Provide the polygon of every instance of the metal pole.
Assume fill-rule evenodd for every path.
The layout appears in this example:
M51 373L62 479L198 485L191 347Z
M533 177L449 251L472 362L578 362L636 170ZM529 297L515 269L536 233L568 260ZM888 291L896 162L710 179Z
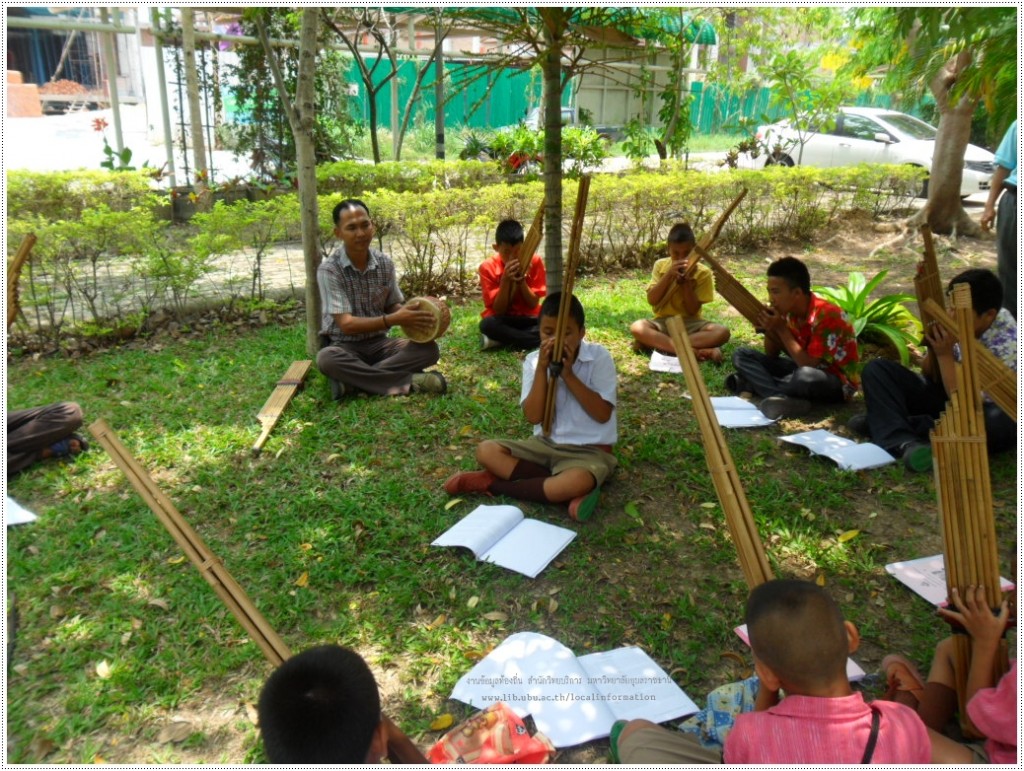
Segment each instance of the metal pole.
M160 39L160 23L159 14L156 8L151 8L150 13L154 39L154 46L157 62L157 71L162 119L163 134L169 183L172 188L177 185L173 150L173 138L171 130L171 126L163 49Z
M124 152L124 145L122 131L117 82L117 72L115 52L114 32L110 32L101 35L109 95L111 103L115 140L118 153ZM109 10L101 7L101 21L105 24L109 24Z
M399 100L399 77L397 75L391 79L390 86L390 97L391 101L390 110L390 125L392 136L392 158L397 160L399 153L399 108L398 104ZM397 48L398 38L398 31L392 16L392 49Z

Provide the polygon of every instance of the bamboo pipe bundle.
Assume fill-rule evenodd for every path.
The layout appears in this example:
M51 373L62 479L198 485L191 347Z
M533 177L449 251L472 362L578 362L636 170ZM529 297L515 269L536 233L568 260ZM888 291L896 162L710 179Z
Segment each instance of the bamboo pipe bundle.
M253 455L259 455L263 446L287 405L302 386L312 364L311 360L294 361L289 367L283 377L277 383L272 393L256 418L261 422L262 431L252 448Z
M548 385L542 424L543 435L548 438L553 423L556 394L564 347L565 329L570 309L575 277L579 261L579 253L582 230L591 179L590 175L582 175L579 181L575 211L571 231L568 259L565 267L551 362L552 369L548 374Z
M545 201L542 200L540 207L538 209L532 224L520 248L519 259L520 268L524 277L528 274L531 264L532 258L540 243L543 233L543 224L545 209Z
M1012 419L1017 420L1017 373L983 345L973 346L973 354L976 360L978 382L981 390ZM924 305L933 321L940 324L960 339L959 326L940 304L929 298L924 301ZM973 330L973 321L966 327Z
M744 187L739 194L717 219L710 232L704 235L696 245L693 256L685 271L685 277L691 277L701 256L707 258L707 253L716 241L725 223L749 191ZM654 307L655 314L660 312L669 302L678 289L678 283L672 283L661 299Z
M36 234L30 233L25 235L13 259L8 267L7 278L7 329L9 330L16 319L20 309L20 301L18 287L21 272L30 255L31 251L37 240Z
M772 573L748 502L722 431L715 416L705 384L690 341L681 318L673 315L666 323L684 373L700 428L708 466L732 539L736 545L739 562L749 588L753 588L772 579Z
M997 604L1001 593L995 528L980 385L976 354L984 349L970 335L960 340L961 362L957 369L957 386L931 435L935 476L942 524L947 586L950 591L955 587L962 595L968 586L984 586L988 602ZM972 643L968 635L954 635L954 649L956 684L964 730L969 733L975 730L966 719L965 698ZM969 286L957 285L952 292L958 327L969 329L974 321ZM1007 668L1005 643L996 662L993 676L996 680Z
M709 254L703 254L704 259L714 274L716 290L742 315L756 328L758 327L760 314L768 312L768 308L762 303L719 263Z
M920 230L924 244L924 252L922 261L918 264L914 282L921 321L926 330L931 322L935 320L926 308L926 301L930 299L942 306L943 292L931 231L929 225L922 225Z
M145 470L128 452L117 436L102 418L89 426L89 430L127 477L129 481L220 598L273 665L278 666L291 655L289 649L256 608L243 590L223 565L176 509L168 497L159 489Z

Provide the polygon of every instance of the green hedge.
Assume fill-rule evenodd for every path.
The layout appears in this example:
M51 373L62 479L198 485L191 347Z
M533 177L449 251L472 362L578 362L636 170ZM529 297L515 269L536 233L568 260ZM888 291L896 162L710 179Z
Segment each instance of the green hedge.
M217 202L210 212L196 214L187 226L175 226L157 218L155 208L141 196L142 205L126 206L143 186L130 174L85 173L50 175L18 174L19 192L44 198L37 213L20 204L8 221L8 249L11 254L25 232L35 232L39 239L21 282L24 314L11 333L54 343L68 332L104 334L144 328L149 316L164 309L181 318L201 293L206 304L260 303L264 298L264 260L274 243L300 239L298 196L289 193L266 201ZM656 172L594 175L581 242L582 270L591 273L647 267L664 248L664 236L672 222L688 221L698 233L705 231L744 187L749 192L719 235L718 248L754 247L777 239L808 240L829 227L842 210L859 209L882 215L904 207L920 184L921 170L910 167L858 167L845 169L783 168L698 173L670 166ZM407 189L345 190L319 196L320 244L325 255L333 246L331 210L341 198L358 195L368 204L377 227L379 245L394 257L402 274L403 289L412 294L468 293L476 288L476 265L491 253L495 223L508 217L530 223L543 197L542 181L429 187L426 178L443 167L437 164L393 164L378 179L401 177ZM577 185L567 179L563 201L563 243L568 243ZM491 165L471 162L455 165L448 180L465 180ZM220 278L215 286L203 286L215 268ZM299 287L304 276L293 277Z
M148 196L153 195L151 175L141 172L118 172L82 170L58 172L35 172L9 169L6 173L7 220L25 218L37 215L45 219L78 219L84 211L103 204L114 210L125 211L150 202Z

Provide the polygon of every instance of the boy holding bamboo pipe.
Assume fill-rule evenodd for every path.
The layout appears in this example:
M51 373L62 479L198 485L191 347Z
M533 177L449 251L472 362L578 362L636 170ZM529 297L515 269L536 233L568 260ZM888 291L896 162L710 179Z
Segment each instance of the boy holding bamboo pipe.
M695 234L687 223L678 223L670 229L667 240L669 256L656 261L652 270L652 278L647 290L647 300L655 310L655 318L637 320L630 327L635 349L639 351L654 349L673 356L677 353L666 326L667 319L673 316L681 316L698 361L710 361L721 363L723 356L720 346L728 341L731 332L725 327L705 320L701 317L701 307L714 299L714 281L711 269L699 262L691 261L690 256L696 244Z
M497 224L494 247L495 255L480 264L479 273L484 305L480 327L482 338L482 350L506 346L519 350L533 350L539 345L538 321L541 301L546 293L546 273L544 263L540 256L533 254L528 258L520 253L524 240L524 228L518 220L508 219Z
M535 426L533 436L526 440L486 440L477 447L476 458L485 470L456 473L445 482L444 489L451 495L470 493L501 495L542 503L567 503L570 517L579 521L588 520L596 509L602 484L618 465L611 448L617 439L616 396L617 374L610 354L603 346L585 341L585 314L579 300L573 295L565 328L560 375L554 376L551 369L561 292L546 297L540 308L540 348L524 360L520 403L526 419ZM549 437L543 436L542 421L549 388L557 388L553 423Z
M875 359L868 363L862 374L866 413L855 415L848 423L850 429L867 437L896 457L901 457L908 469L921 472L933 469L929 433L956 387L956 368L960 359L955 337L938 324L931 324L924 339L929 351L921 361L920 375L891 360ZM1017 328L1013 316L1002 307L1002 286L995 274L985 269L970 269L959 274L948 283L947 294L958 284L967 284L970 288L974 317L974 337L1013 370L1017 370ZM992 453L1012 448L1016 441L1016 422L986 397L983 408L988 450Z

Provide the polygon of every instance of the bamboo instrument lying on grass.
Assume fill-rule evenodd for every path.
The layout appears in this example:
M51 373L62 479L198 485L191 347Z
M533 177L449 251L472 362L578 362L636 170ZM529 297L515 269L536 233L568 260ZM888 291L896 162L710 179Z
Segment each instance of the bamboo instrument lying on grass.
M746 195L748 190L744 187L739 194L719 217L709 233L705 234L695 246L691 260L686 269L684 276L688 278L695 272L697 263L701 257L707 258L707 254L717 239L724 224ZM669 302L673 296L678 291L679 283L672 283L654 309L655 313L660 312Z
M278 666L290 656L290 651L283 641L270 626L222 563L211 551L175 508L171 501L156 485L144 469L128 452L117 436L102 418L89 426L89 431L104 448L201 574L259 647L271 664Z
M565 329L570 309L575 277L579 261L579 250L591 176L582 175L579 182L576 205L571 232L568 258L564 269L562 290L557 321L551 362L548 375L548 386L542 423L543 435L549 438L554 417L555 401L564 350Z
M957 387L931 434L935 480L942 523L947 590L957 589L963 597L968 586L984 586L988 603L998 606L1001 595L1001 586L982 402L976 367L976 354L982 349L970 335L960 340L961 363L956 369ZM960 702L961 723L967 733L973 730L966 716L967 677L971 658L971 637L965 634L954 634L956 688ZM953 301L958 325L963 329L970 329L973 322L973 309L969 288L965 283L954 286ZM1006 644L1004 640L994 664L993 683L1007 670Z
M259 455L270 434L284 410L293 397L302 387L312 363L311 359L292 362L282 379L277 382L272 393L256 418L261 422L262 431L252 448L253 455Z
M1010 417L1017 421L1017 373L983 345L975 345L974 349L979 387L985 393ZM930 298L925 300L924 308L934 322L939 324L962 340L957 323L952 319L942 306ZM973 319L966 328L973 330ZM973 333L969 335L973 341Z
M13 259L8 267L7 278L7 330L14 323L20 310L20 300L18 285L22 268L29 258L31 251L37 240L36 234L30 233L25 235Z
M772 579L772 573L748 502L722 431L715 416L698 363L681 317L673 316L666 323L684 373L701 433L708 467L732 538L736 546L740 565L750 589Z

